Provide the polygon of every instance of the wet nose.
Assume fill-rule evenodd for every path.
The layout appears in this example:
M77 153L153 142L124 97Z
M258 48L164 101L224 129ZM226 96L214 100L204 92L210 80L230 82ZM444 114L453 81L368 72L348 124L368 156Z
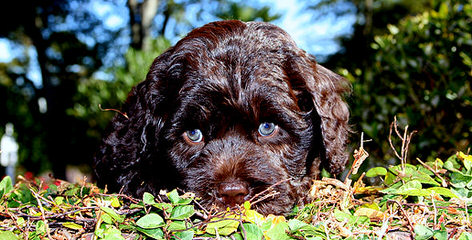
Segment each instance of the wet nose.
M247 185L242 182L224 182L219 185L218 190L218 195L220 199L225 205L229 206L233 206L238 205L244 202L245 201L245 197L247 196L249 192L246 186Z

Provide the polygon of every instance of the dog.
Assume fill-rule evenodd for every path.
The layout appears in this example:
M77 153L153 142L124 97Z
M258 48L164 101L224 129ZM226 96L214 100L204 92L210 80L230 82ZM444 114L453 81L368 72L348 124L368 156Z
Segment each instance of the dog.
M194 30L154 60L145 79L132 89L122 108L123 114L118 114L114 117L95 157L95 172L100 186L106 185L109 190L140 196L145 192L156 194L162 189L180 188L193 193L200 198L202 206L222 208L232 207L249 200L256 202L252 207L264 214L288 214L294 206L309 201L308 192L313 180L319 177L322 167L334 174L342 173L348 158L346 147L349 130L349 109L342 97L350 91L349 82L317 63L314 57L299 48L284 30L269 23L229 20L210 23ZM253 201L259 197L264 197L259 201Z

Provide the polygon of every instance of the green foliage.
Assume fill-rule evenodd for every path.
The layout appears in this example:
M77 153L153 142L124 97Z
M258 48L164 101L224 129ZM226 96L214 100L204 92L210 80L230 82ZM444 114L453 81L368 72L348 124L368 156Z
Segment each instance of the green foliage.
M88 127L87 134L94 139L99 139L103 130L116 112L104 113L102 109L114 109L119 110L122 104L125 100L132 87L144 80L152 61L170 46L170 42L166 39L162 37L151 41L151 50L145 51L141 50L137 50L130 48L125 55L126 64L117 68L108 70L109 74L113 75L113 79L109 80L103 80L95 78L87 79L79 83L77 87L78 92L74 98L75 105L67 111L68 114L77 118L82 119L88 122Z
M353 116L352 122L360 125L360 130L376 141L387 138L389 125L395 114L402 124L408 123L410 128L420 130L414 138L411 147L412 154L422 157L450 155L456 149L466 149L470 144L472 128L472 91L471 87L472 77L472 4L468 1L459 1L449 0L440 2L434 10L427 11L419 15L406 17L395 25L388 25L389 34L375 36L371 46L373 53L371 63L363 69L358 69L351 73L345 70L341 72L353 82L354 92L351 105ZM377 158L386 160L393 159L388 142L367 144L369 152Z
M319 240L343 238L348 239L391 239L398 233L418 239L470 239L472 206L471 196L472 176L472 156L460 152L448 158L445 162L438 159L419 165L399 165L386 168L376 167L372 176L384 178L383 186L365 186L359 181L352 186L335 179L324 179L320 181L314 181L314 187L310 193L315 198L312 203L294 208L293 214L287 217L270 215L264 216L251 208L251 203L245 202L240 208L222 211L203 209L193 193L180 194L176 189L170 192L161 191L158 197L146 192L140 200L120 194L106 194L91 184L72 184L58 180L45 181L40 179L28 180L20 177L20 182L14 187L8 177L0 182L0 208L4 213L0 222L0 228L10 230L0 232L1 239L41 239L54 237L110 239L238 239L258 240L265 239L308 239ZM342 202L348 202L346 206L342 206Z

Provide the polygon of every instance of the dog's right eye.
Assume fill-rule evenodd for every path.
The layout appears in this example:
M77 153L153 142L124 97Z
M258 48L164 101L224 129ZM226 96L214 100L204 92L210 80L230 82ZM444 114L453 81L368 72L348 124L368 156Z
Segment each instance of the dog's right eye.
M260 124L259 127L258 131L261 136L265 137L269 137L273 135L277 130L278 128L276 124L269 122L264 122Z
M202 142L203 140L203 135L201 131L202 130L197 129L193 129L193 130L186 131L183 135L184 139L189 143L193 144Z

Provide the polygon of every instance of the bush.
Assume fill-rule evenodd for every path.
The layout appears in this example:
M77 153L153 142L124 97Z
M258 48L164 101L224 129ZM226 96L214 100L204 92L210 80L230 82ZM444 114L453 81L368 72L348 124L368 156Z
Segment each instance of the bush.
M344 70L345 75L353 81L354 93L352 100L353 123L360 125L358 130L364 132L375 141L387 139L389 126L395 114L402 125L410 124L410 129L421 129L412 141L411 155L424 158L449 155L458 149L465 151L470 144L472 129L472 92L471 88L472 72L472 4L468 1L442 1L435 10L428 11L416 16L410 16L404 19L397 25L388 25L389 34L375 37L371 47L376 50L372 65L363 70L356 70L359 77L354 77ZM367 148L375 158L386 161L394 159L387 142L367 144Z

